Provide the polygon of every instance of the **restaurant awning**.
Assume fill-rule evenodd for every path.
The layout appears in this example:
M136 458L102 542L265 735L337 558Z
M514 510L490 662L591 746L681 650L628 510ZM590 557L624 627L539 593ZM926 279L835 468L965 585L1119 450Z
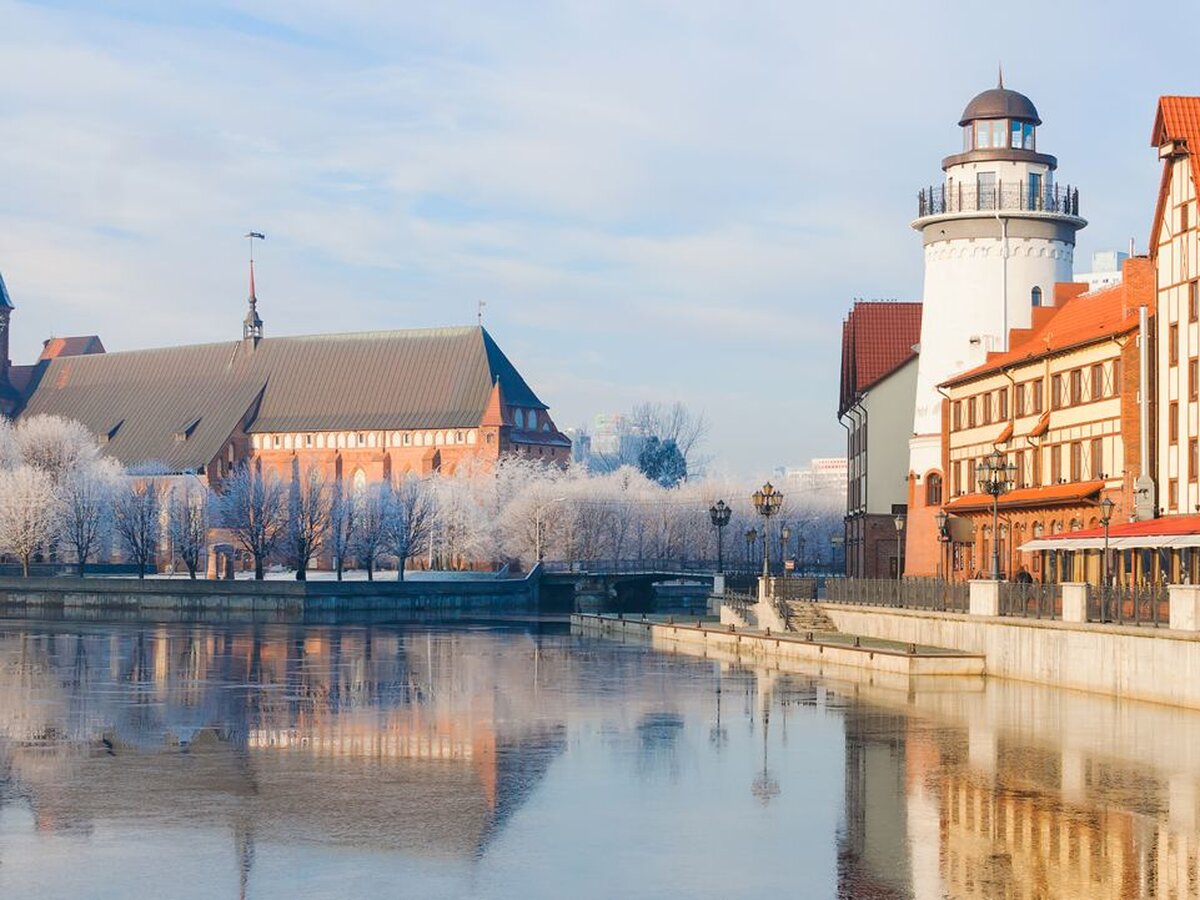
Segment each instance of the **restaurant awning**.
M1110 550L1145 549L1167 549L1193 547L1200 547L1200 533L1189 535L1147 535L1132 537L1110 537L1108 544ZM1023 552L1043 550L1102 550L1105 544L1104 539L1095 537L1064 537L1060 538L1040 538L1029 541L1017 548Z

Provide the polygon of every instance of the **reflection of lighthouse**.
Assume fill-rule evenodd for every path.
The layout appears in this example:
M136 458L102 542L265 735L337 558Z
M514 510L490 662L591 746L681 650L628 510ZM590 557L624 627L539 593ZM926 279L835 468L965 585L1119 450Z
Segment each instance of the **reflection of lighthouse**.
M1037 150L1038 111L1028 97L1004 87L1002 79L998 87L983 92L970 101L960 118L963 138L962 152L944 158L942 184L921 189L914 228L922 234L925 265L921 334L913 433L910 442L907 574L934 574L938 545L934 531L937 508L954 492L973 492L975 486L943 484L941 471L942 397L937 386L954 374L984 362L987 352L1007 349L1009 330L1031 327L1033 307L1054 305L1054 283L1071 281L1075 233L1087 223L1079 217L1078 191L1055 182L1056 158ZM985 422L1007 419L1007 403L988 397L995 405Z

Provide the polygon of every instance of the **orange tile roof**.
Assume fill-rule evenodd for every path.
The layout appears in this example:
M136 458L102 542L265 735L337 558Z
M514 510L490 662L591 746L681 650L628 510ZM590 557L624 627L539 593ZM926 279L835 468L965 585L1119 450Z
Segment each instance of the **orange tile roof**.
M1165 536L1187 535L1200 533L1200 515L1174 515L1134 522L1116 523L1110 524L1109 538L1128 537ZM1088 529L1043 536L1047 540L1070 539L1097 537L1104 537L1104 527L1097 527Z
M1016 489L1001 497L998 503L999 509L1007 509L1078 503L1099 492L1104 486L1105 482L1101 480L1085 482L1033 487ZM957 497L945 504L945 509L952 513L990 509L992 502L990 494L974 493ZM1073 532L1073 536L1079 536L1079 532Z
M843 324L841 392L838 413L844 413L860 395L915 356L913 348L920 340L921 304L917 302L898 302L863 301L855 303Z
M1151 136L1151 146L1158 147L1170 141L1182 143L1189 156L1190 168L1196 189L1200 192L1200 173L1197 169L1196 154L1200 153L1200 96L1160 96ZM1159 229L1164 211L1171 169L1168 163L1164 160L1163 173L1149 243L1152 255L1157 253Z
M1032 329L1014 329L1010 334L1011 350L989 353L985 363L948 379L942 386L952 386L990 375L1019 364L1129 332L1138 326L1138 308L1145 304L1153 309L1154 299L1153 262L1144 258L1126 259L1123 282L1094 292L1071 297L1060 307L1049 309L1043 313L1036 309Z

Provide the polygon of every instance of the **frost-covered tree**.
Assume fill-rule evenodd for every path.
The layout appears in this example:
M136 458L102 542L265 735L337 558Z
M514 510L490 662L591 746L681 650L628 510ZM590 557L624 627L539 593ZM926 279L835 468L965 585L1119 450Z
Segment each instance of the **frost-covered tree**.
M365 486L353 494L352 501L355 505L355 515L356 527L351 548L358 565L365 568L368 580L373 580L379 557L385 553L388 541L389 507L391 500L391 486L384 482Z
M407 561L427 551L437 513L434 493L427 479L403 478L391 493L387 508L386 538L388 550L397 558L397 580L403 580Z
M303 581L307 579L307 571L313 557L317 555L325 543L330 527L330 493L329 486L317 467L311 466L302 472L295 462L288 487L287 528L284 542L288 557L295 569L296 580Z
M138 579L144 578L145 569L156 563L160 534L163 491L163 484L154 477L140 476L128 480L123 489L117 491L113 505L113 526L126 556L137 568Z
M33 556L55 537L55 527L59 519L59 500L54 480L48 472L25 464L14 468L0 471L0 549L18 558L21 562L23 575L28 577Z
M341 480L335 480L331 486L330 495L329 530L328 544L332 555L337 580L342 581L346 560L351 554L358 535L358 525L354 498L347 493Z
M22 461L26 464L49 474L56 484L70 473L88 468L99 457L99 447L93 435L80 423L55 416L39 415L19 420L14 430L15 442Z
M190 579L195 579L200 568L204 561L207 548L209 523L209 491L202 485L189 479L170 493L169 532L174 551L186 567Z
M15 431L9 419L0 415L0 470L8 470L16 468L21 462L21 455L16 439Z
M113 505L122 476L119 465L111 460L91 460L84 466L70 470L61 478L58 490L58 505L59 518L57 530L60 540L73 558L80 578L84 576L87 563L96 555L113 517Z
M673 439L660 440L657 436L651 436L645 441L638 455L638 468L647 478L666 488L672 488L687 478L687 465L683 455Z
M242 463L225 480L215 503L217 520L254 559L256 581L265 578L265 562L285 533L287 522L286 490L284 484L272 473L263 474L260 469Z

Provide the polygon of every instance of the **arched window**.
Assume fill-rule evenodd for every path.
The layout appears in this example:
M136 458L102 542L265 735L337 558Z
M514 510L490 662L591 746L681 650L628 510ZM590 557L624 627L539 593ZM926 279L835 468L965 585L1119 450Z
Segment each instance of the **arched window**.
M926 506L940 506L942 502L943 488L943 484L941 476L936 473L930 473L926 480Z
M514 413L514 423L516 428L523 431L525 423L523 410L517 408Z
M357 468L352 477L352 492L357 494L366 488L366 475L363 469Z
M1031 305L1034 307L1040 307L1042 304L1042 291L1040 287L1034 286L1031 291Z

